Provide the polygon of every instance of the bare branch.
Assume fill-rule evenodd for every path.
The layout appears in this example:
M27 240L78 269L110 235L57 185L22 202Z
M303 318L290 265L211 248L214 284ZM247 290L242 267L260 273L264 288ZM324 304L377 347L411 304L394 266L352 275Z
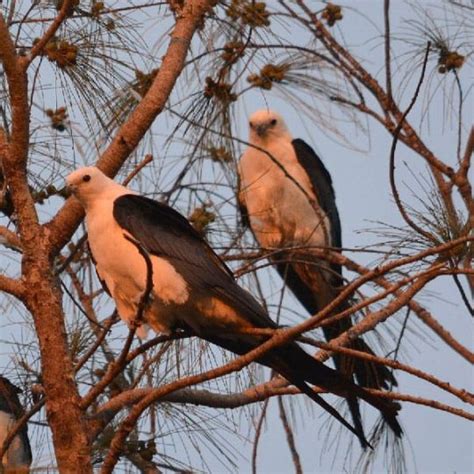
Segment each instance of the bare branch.
M390 184L393 196L400 213L405 221L411 228L431 242L436 243L438 239L433 235L423 229L414 222L407 213L401 202L395 181L395 151L400 131L407 116L413 107L417 99L425 74L426 67L430 50L430 43L428 43L422 67L421 75L414 94L408 107L401 117L397 126L393 134L393 139L390 152L389 165L389 170Z
M26 59L24 67L27 67L43 50L46 45L54 36L63 22L65 21L73 5L73 0L65 0L62 2L62 6L53 22L46 31L36 44L32 47L30 54Z
M0 275L0 290L8 293L20 299L24 296L25 291L25 287L22 281L13 279L3 275Z
M186 6L177 18L171 37L169 45L159 70L149 90L137 106L127 121L121 126L112 142L103 153L96 165L109 176L114 176L139 143L157 116L161 113L178 77L182 71L192 38L197 28L201 24L203 17L213 6L214 2L210 0L193 0L186 3ZM83 216L83 210L75 198L70 198L49 224L51 253L55 254L64 246L74 232Z
M251 459L252 469L252 474L257 474L257 460L258 448L261 437L263 427L266 417L269 404L269 398L267 398L263 404L261 410L261 412L258 418L257 423L255 427L255 433L253 442Z
M0 244L4 245L4 246L21 253L21 242L17 234L11 231L4 226L0 226Z
M295 440L294 435L287 416L283 402L282 396L278 396L277 398L279 409L280 418L282 422L286 436L287 441L292 457L293 462L295 469L295 474L303 474L303 472L300 457L297 449Z
M390 27L390 17L389 13L390 5L390 0L384 0L384 26L385 28L384 33L385 55L385 67L386 83L386 87L388 102L387 107L390 111L393 107L392 85L391 64L391 50L390 40L391 36Z

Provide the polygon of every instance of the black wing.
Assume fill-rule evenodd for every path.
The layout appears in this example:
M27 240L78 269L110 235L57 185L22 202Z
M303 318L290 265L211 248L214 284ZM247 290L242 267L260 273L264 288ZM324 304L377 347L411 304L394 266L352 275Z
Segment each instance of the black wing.
M250 224L250 220L247 207L245 201L242 190L240 172L238 175L238 184L237 205L239 210L240 216L240 222L244 229L251 228Z
M292 142L298 161L308 175L319 204L326 214L330 222L330 229L332 245L338 248L342 247L341 236L341 226L335 198L335 193L332 184L331 176L318 156L310 146L300 139L295 139Z
M341 225L335 199L335 194L332 184L331 177L321 160L310 146L300 139L295 139L292 143L298 160L308 175L319 204L327 215L330 221L332 245L337 248L341 248L342 244L341 233ZM391 373L386 367L358 360L349 359L348 366L354 365L354 371L360 384L364 386L388 388L389 384L397 385L396 381ZM278 264L277 269L302 304L313 314L321 309L317 303L311 288L307 286L291 265ZM351 327L350 319L344 319L323 328L326 339L330 340ZM341 266L337 264L331 264L331 268L337 278L330 283L337 288L343 284ZM373 354L374 353L361 337L353 341L353 348ZM336 367L342 370L343 357L335 356ZM338 310L345 309L350 304L346 301Z
M210 296L218 296L241 312L254 324L259 327L275 327L275 323L267 315L264 310L252 296L235 282L232 272L191 225L186 218L167 205L142 196L129 194L117 198L114 204L113 214L118 224L133 236L150 254L166 258L185 279L191 290L195 289Z

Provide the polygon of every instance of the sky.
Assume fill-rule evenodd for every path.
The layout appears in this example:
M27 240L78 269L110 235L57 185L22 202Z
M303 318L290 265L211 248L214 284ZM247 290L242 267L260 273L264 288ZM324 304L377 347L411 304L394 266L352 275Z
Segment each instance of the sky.
M308 142L321 157L332 176L342 223L344 246L348 248L360 247L374 242L375 236L367 230L379 227L376 223L382 221L398 227L403 223L392 200L388 183L388 161L391 139L387 131L370 122L370 138L356 132L351 124L339 125L339 130L349 146L336 141L317 125L318 117L312 120L276 94L251 93L237 110L239 136L246 140L247 118L254 110L267 107L279 111L284 117L293 135ZM473 471L473 433L472 422L439 411L404 402L400 418L406 437L406 450L410 472L431 473L460 473ZM296 428L296 441L301 456L304 472L342 472L345 452L338 451L334 462L334 452L325 445L325 417L304 402L290 405ZM434 335L422 343L416 333L410 334L404 361L449 382L455 386L473 390L472 368ZM378 33L371 22L381 26L382 2L360 0L356 8L367 14L372 22L367 21L353 9L347 8L341 27L348 42L356 40L359 56L369 57L369 70L382 78L383 50ZM445 327L468 348L473 346L472 322L465 309L459 303L460 299L450 279L443 278L435 281L420 296L420 301L427 306ZM439 93L434 95L430 108L435 111L428 119L423 114L424 99L417 103L409 118L416 127L420 124L424 140L445 162L454 163L456 130L442 121L445 103ZM261 473L286 473L294 470L276 408L276 400L272 400L258 455ZM397 177L403 199L414 204L421 191L413 176L423 179L427 174L426 168L418 156L399 143L397 158ZM401 392L433 399L466 409L457 399L412 376L398 371L399 388ZM401 37L407 22L402 18L408 10L403 1L392 1L392 29ZM0 366L11 362L10 346L0 342ZM347 253L361 263L370 264L374 258L371 254ZM472 123L473 100L471 95L465 108L465 124ZM21 336L10 326L2 328L2 340ZM406 88L401 102L406 106L414 89L414 82L410 81ZM222 466L211 456L207 461L211 472L220 472ZM413 330L426 335L425 327L411 315ZM238 472L245 473L250 471L249 461L243 458L239 462ZM472 66L467 66L460 76L465 82L472 73ZM165 120L160 117L161 133L164 138L171 130L167 129ZM382 460L376 464L375 472L387 472ZM287 302L296 311L304 312L292 298ZM240 452L249 457L251 448L243 443ZM430 87L434 87L439 77L433 75L428 78ZM296 42L302 41L297 30L291 32ZM402 80L397 73L398 65L394 65L394 81ZM264 291L271 292L272 288L270 281ZM346 2L347 7L355 7L355 2ZM359 453L359 447L354 445L354 454ZM154 144L159 149L162 143Z

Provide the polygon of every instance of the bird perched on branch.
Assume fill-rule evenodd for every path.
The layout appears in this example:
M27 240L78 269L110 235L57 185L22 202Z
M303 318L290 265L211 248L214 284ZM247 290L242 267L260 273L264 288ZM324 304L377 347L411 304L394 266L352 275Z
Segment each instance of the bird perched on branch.
M243 333L248 329L278 328L252 295L237 284L231 271L183 216L168 206L135 193L116 183L93 166L74 171L67 178L68 185L85 209L89 244L98 275L107 291L115 301L119 316L132 327L138 315L143 312L143 325L137 330L142 338L149 326L157 332L170 333L178 329L187 329L197 336L239 355L245 354L265 341L264 337ZM329 412L357 436L363 446L368 446L359 417L354 427L308 385L318 385L351 401L360 397L378 409L396 434L400 436L402 431L396 417L399 406L391 401L383 400L362 389L334 370L315 360L294 342L270 350L256 361L272 368ZM148 294L149 299L141 312L143 297Z
M17 421L23 415L24 411L17 395L22 391L10 382L6 377L0 376L0 448ZM13 438L1 462L3 468L6 473L28 473L32 460L32 455L28 435L28 428L26 423Z
M249 225L258 243L264 248L283 249L279 253L272 252L270 259L287 286L311 315L316 314L338 296L343 285L341 265L324 260L316 250L329 249L341 251L341 226L330 174L312 148L300 139L293 139L283 119L278 113L268 110L258 110L249 119L249 146L242 155L239 165L239 176L240 186L239 199L244 222ZM355 376L360 385L373 388L388 388L397 383L391 372L384 366L336 353L333 357L337 369L351 378ZM352 327L350 316L323 327L324 336L329 341ZM375 353L360 336L353 341L350 347L371 354ZM328 315L333 315L350 308L350 304L346 299Z

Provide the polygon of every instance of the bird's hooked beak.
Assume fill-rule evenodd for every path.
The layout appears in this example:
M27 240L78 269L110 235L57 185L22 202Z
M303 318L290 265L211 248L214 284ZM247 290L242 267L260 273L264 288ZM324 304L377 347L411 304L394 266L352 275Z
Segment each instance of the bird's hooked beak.
M264 124L259 124L253 127L258 136L262 138L265 136L267 131L269 127L269 124L263 123Z
M66 181L66 184L64 188L65 195L68 197L75 194L77 187L75 184L70 183Z

